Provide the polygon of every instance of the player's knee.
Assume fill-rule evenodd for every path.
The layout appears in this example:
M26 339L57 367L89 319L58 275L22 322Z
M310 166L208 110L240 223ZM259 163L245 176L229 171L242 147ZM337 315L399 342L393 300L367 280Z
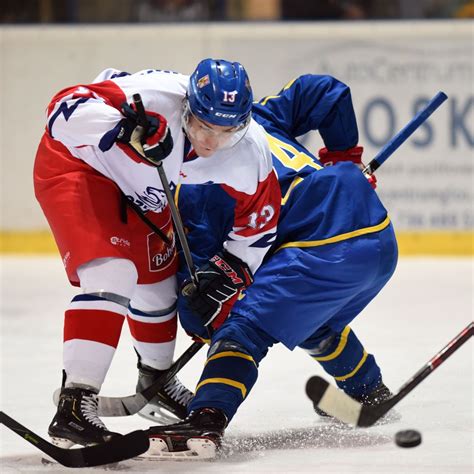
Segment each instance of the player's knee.
M233 352L245 354L251 357L250 352L240 343L235 341L229 340L219 340L211 345L208 353L208 357L211 357L219 353L228 352Z
M164 280L151 284L138 284L134 293L131 304L133 308L139 309L143 312L155 312L160 311L162 312L172 308L176 310L177 290L177 283L175 275L174 275Z
M327 351L329 347L333 345L335 339L341 333L333 331L330 327L326 326L322 326L314 333L308 338L298 346L307 352L312 355L321 354Z
M315 341L308 340L303 343L300 347L307 352L312 355L317 355L322 354L327 351L327 350L333 343L337 335L333 334L323 339L318 341L314 340Z
M239 344L250 354L257 364L265 357L269 349L276 341L268 334L260 328L255 325L249 318L236 314L232 314L232 317L225 321L225 323L217 330L212 339L214 343L221 341L233 341L234 343Z
M95 293L99 292L115 294L130 299L134 291L138 277L138 272L133 262L127 259L113 258L105 258L95 259L78 267L77 271L80 281L80 285L84 293Z

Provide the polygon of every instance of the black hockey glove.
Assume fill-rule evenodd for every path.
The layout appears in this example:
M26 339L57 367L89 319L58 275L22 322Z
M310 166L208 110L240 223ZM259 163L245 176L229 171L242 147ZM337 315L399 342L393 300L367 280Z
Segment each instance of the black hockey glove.
M122 112L125 118L121 120L119 132L116 139L117 142L125 144L139 159L151 165L156 166L171 153L173 146L173 140L166 119L158 113L146 111L146 116L148 123L146 129L139 125L139 119L133 103L132 105L125 103L122 106Z
M206 327L210 325L216 330L227 317L233 304L237 298L239 293L253 282L253 275L247 264L235 256L227 252L223 251L211 258L208 263L197 270L196 274L198 282L196 287L189 279L182 284L181 293L186 299L190 308L201 317L203 323Z

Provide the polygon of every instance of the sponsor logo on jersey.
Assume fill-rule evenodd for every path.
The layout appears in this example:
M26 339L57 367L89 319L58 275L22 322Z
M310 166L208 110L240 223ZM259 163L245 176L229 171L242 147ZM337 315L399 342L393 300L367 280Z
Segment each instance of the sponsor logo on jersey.
M130 247L130 241L124 238L119 237L115 236L110 237L110 241L112 244L113 245L121 247Z
M171 221L169 223L161 228L172 244L168 245L155 233L148 234L147 239L149 258L149 267L151 272L163 271L173 263L176 254L175 243L175 236L172 228Z

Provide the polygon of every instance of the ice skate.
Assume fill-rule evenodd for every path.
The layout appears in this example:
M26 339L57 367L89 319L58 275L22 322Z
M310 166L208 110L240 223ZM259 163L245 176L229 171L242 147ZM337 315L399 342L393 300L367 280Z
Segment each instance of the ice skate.
M97 414L98 400L97 392L85 388L75 387L73 388L62 388L57 411L48 429L48 433L52 440L52 443L62 448L69 448L76 444L86 446L92 445L109 441L116 436L122 436L119 434L108 430Z
M142 410L140 410L139 415L156 423L163 424L170 424L185 419L187 414L187 407L194 394L181 383L177 377L173 377L169 382L165 384ZM136 388L138 393L152 384L167 371L158 370L140 363L138 364L139 374L138 382Z
M171 425L151 427L148 431L150 440L150 450L142 456L148 459L166 460L169 459L195 459L197 460L214 458L219 447L227 424L227 418L222 410L215 408L202 408L195 411L191 412L185 420Z

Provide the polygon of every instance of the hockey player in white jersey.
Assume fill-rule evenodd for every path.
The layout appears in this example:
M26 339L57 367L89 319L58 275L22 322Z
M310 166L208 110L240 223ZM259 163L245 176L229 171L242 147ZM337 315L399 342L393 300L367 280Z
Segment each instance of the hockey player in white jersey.
M252 93L247 74L240 63L207 59L200 62L191 77L167 71L147 70L132 75L109 69L100 74L92 84L69 87L59 92L48 106L46 130L38 148L34 170L35 192L52 230L70 283L81 288L65 312L63 357L64 373L58 409L48 433L59 445L88 444L106 441L117 434L109 431L97 415L97 395L106 376L126 317L138 357L139 380L138 390L148 386L172 364L176 335L176 280L177 260L173 228L169 208L156 168L161 159L172 190L179 183L219 184L236 201L233 228L216 258L225 263L221 268L231 268L234 279L217 267L212 285L213 291L221 285L244 288L250 284L275 235L281 197L279 185L272 167L272 158L263 128L251 119ZM152 410L166 409L182 419L192 394L174 377L152 401ZM141 128L132 100L135 93L141 94L148 123L147 129ZM203 286L197 291L210 291Z

